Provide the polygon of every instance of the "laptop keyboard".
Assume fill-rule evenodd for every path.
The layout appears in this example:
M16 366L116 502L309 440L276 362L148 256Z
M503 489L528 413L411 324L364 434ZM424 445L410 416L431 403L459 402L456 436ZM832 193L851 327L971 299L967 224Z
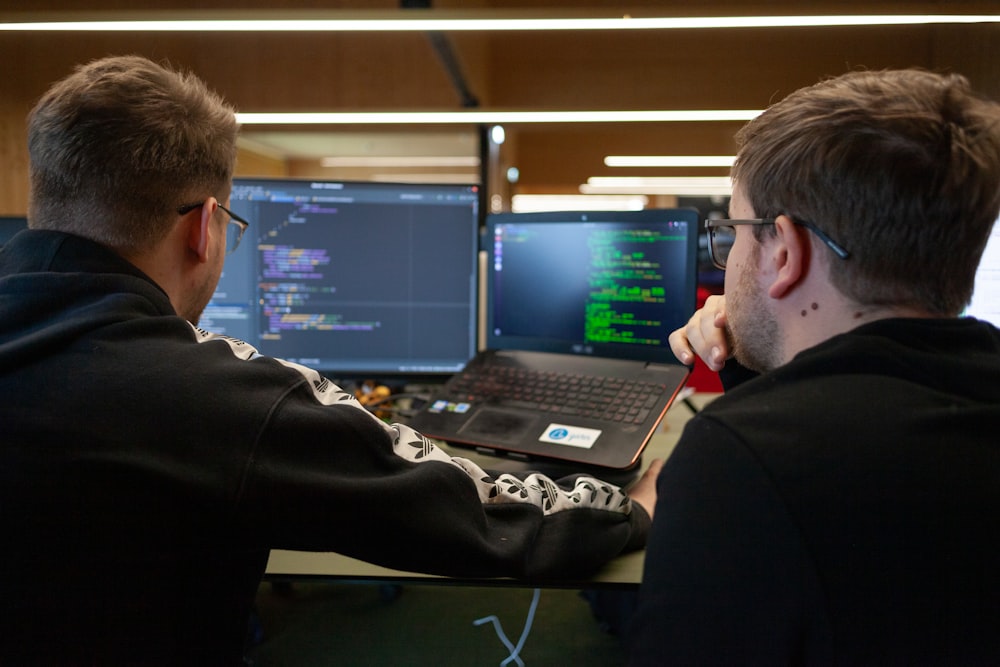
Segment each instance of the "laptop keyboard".
M448 384L455 400L468 402L481 401L508 407L528 407L555 414L607 420L624 423L642 424L667 388L662 384L548 371L539 371L507 366L487 366L474 369L468 368Z

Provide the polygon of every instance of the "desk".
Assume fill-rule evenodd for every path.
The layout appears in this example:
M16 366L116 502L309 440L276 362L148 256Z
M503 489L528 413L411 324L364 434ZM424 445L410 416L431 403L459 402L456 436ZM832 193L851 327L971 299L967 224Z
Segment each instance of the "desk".
M304 579L371 580L387 582L459 583L452 578L390 569L334 553L272 550L264 577L271 580ZM693 413L687 402L699 409L718 394L696 394L685 401L675 401L644 452L643 461L668 457L676 444L684 425ZM644 551L636 551L615 558L593 577L585 581L559 581L559 587L634 587L641 581L644 555ZM569 474L574 471L564 467L559 471L539 461L526 462L480 454L472 450L442 445L450 454L471 459L484 468L499 471L521 472L530 469L557 476ZM474 585L525 585L518 580L490 578L474 579L462 578L460 583ZM621 482L616 477L622 474L610 470L608 474L594 473L609 482ZM630 473L633 479L638 473Z

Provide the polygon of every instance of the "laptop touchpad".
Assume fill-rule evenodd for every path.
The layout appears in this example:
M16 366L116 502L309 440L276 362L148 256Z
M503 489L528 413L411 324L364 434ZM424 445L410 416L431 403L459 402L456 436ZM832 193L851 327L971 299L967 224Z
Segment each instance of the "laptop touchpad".
M459 431L464 436L480 438L484 440L498 442L519 442L536 421L536 417L499 409L485 408L479 410Z

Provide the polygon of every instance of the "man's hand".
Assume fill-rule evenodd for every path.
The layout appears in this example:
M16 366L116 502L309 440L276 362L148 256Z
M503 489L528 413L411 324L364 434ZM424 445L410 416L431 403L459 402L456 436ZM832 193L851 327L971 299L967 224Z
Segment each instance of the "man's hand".
M674 354L685 365L693 364L696 356L701 358L712 371L719 371L724 365L731 352L726 329L725 296L715 295L708 297L703 307L694 314L685 326L672 332L669 337L669 343Z
M645 509L648 515L652 518L657 497L656 486L656 481L661 469L663 465L663 460L659 459L653 459L649 466L639 479L629 488L628 494L632 501L637 503Z

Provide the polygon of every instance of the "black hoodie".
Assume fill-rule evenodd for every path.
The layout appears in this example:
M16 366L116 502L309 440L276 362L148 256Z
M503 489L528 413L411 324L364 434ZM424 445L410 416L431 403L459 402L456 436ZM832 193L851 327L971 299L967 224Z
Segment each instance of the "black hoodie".
M465 459L453 458L406 426L379 421L348 394L309 369L262 357L246 343L202 332L176 315L165 293L132 264L86 239L55 232L30 230L19 234L0 250L0 527L6 545L0 557L0 662L240 664L249 609L271 548L335 551L394 568L449 575L567 578L587 576L620 552L643 546L649 517L617 488L583 476L554 481L540 475L494 477Z
M658 480L658 496L633 634L633 665L688 664L974 665L1000 663L1000 560L995 549L1000 532L1000 331L986 322L963 319L886 319L867 324L799 353L791 362L733 388L691 419Z

